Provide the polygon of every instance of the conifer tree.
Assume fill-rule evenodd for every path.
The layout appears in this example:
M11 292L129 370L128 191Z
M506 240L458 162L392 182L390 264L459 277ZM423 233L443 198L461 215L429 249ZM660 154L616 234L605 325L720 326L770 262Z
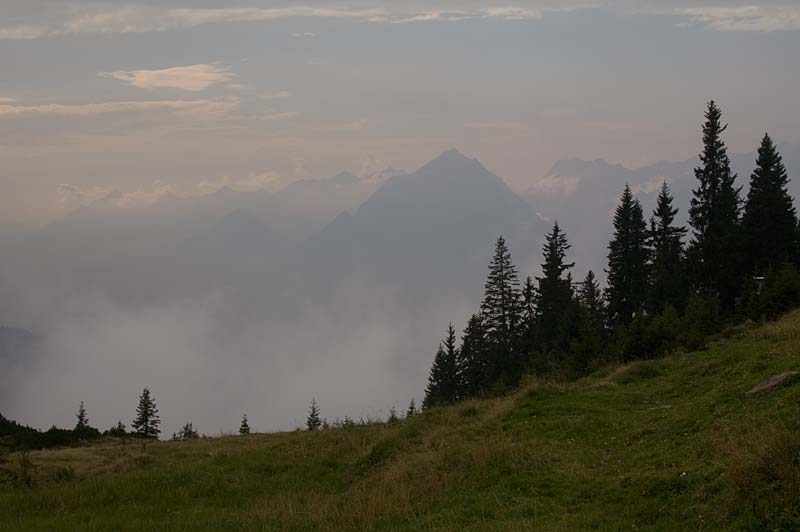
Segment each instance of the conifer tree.
M522 321L519 333L520 338L519 347L523 352L522 354L527 357L531 357L534 350L536 341L537 319L536 307L537 303L537 293L536 288L531 277L527 276L522 291Z
M749 273L761 275L777 270L784 263L793 258L796 242L797 216L792 197L788 193L789 178L781 157L769 135L765 134L758 152L756 167L750 178L750 186L745 205L742 223L743 227L745 250L745 267Z
M417 409L415 399L412 397L408 406L406 413L406 418L409 418L414 416L417 415Z
M252 432L251 431L246 414L243 414L243 417L240 425L239 432L242 435L249 434Z
M84 406L84 402L81 400L79 407L77 414L76 412L77 422L74 430L77 432L85 431L89 426L89 420Z
M423 406L425 409L436 405L445 404L452 404L458 400L461 387L458 368L458 349L456 345L456 335L453 326L449 324L446 337L438 349L432 366Z
M160 420L158 414L158 410L155 401L147 387L145 387L140 397L135 420L131 424L135 434L141 437L151 439L157 439L161 431L159 430Z
M186 422L184 426L180 430L177 435L177 439L182 440L188 440L197 439L199 436L197 432L193 427L193 424L190 422Z
M668 304L677 309L682 309L685 305L688 295L688 281L686 277L682 240L688 229L682 226L676 226L674 222L678 209L672 207L673 201L668 184L664 180L657 201L657 206L650 220L650 228L648 238L648 245L651 254L650 263L650 275L647 307L651 314L659 314Z
M544 262L542 266L543 276L536 278L538 282L538 298L537 311L539 318L539 337L537 343L541 351L566 350L568 341L563 321L572 303L572 289L570 276L564 277L564 273L571 269L575 264L565 262L566 254L571 247L564 232L560 228L556 220L551 231L547 236L543 249Z
M726 146L720 135L727 129L727 124L721 124L722 112L712 100L708 105L703 126L703 151L700 155L701 165L694 171L699 185L693 192L689 213L693 236L690 248L691 266L696 287L717 297L724 313L734 311L734 302L740 288L740 270L741 248L739 224L740 212L740 189L735 186L736 175L732 173Z
M490 351L482 318L479 314L475 314L470 319L463 333L461 346L458 353L458 371L460 387L459 396L463 398L475 397L492 383L489 381L487 368L490 362Z
M603 320L604 309L602 293L600 286L593 271L589 270L584 280L580 285L578 296L579 301L582 307L586 309L593 320L601 324Z
M633 196L630 186L626 185L613 219L614 233L609 245L606 298L609 318L612 324L618 326L626 326L639 314L644 310L647 284L647 230L641 205Z
M489 273L485 284L484 299L481 306L484 326L493 351L491 363L486 369L489 373L488 377L492 382L502 378L512 385L518 383L522 370L522 361L517 348L518 329L522 321L522 302L517 269L512 262L510 253L502 236L496 242L495 253L489 267Z
M578 302L579 306L577 339L573 342L571 351L573 356L573 369L579 376L588 373L594 360L602 355L605 341L604 310L602 293L593 271L589 270L578 291Z
M387 420L387 423L392 424L397 423L399 420L396 409L393 405L389 411L389 416Z
M309 413L306 422L307 429L310 431L314 431L320 429L322 424L320 416L320 410L315 398L312 398L312 401L309 407Z

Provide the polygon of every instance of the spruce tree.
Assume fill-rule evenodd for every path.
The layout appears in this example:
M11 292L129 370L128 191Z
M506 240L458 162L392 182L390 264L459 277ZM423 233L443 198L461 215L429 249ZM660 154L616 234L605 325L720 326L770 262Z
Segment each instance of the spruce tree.
M745 205L742 223L743 227L745 250L745 266L748 273L763 275L776 270L784 263L793 258L796 242L797 216L792 197L788 193L789 178L781 157L769 135L765 134L758 152L755 169L750 178L750 186Z
M157 439L161 431L159 430L160 420L158 414L158 410L155 401L147 387L145 387L140 397L136 417L131 425L135 434L141 437L151 439Z
M682 240L688 229L682 226L676 226L674 222L678 209L672 207L673 201L668 184L664 180L657 201L657 206L650 220L650 227L648 238L650 253L650 275L647 307L650 314L658 314L668 305L681 310L685 305L688 295L688 281L686 275Z
M315 398L312 398L312 401L309 407L309 411L308 416L306 422L307 429L310 431L314 431L320 429L322 424L320 416L320 410Z
M460 387L459 397L464 398L475 397L492 384L488 377L487 367L489 366L491 353L487 339L487 335L482 318L479 314L475 314L470 319L463 332L461 346L458 353L458 371Z
M425 398L423 404L424 409L437 405L455 403L459 398L459 393L461 389L458 364L459 358L455 330L451 324L449 324L446 337L437 350L431 370Z
M593 320L602 325L604 313L604 306L601 288L592 270L589 270L584 280L580 285L578 296L579 303L585 308Z
M594 361L603 354L605 343L604 310L602 292L594 274L591 269L587 274L578 291L578 324L577 337L572 345L573 369L578 376L588 373Z
M560 228L556 220L551 231L547 236L543 249L544 262L542 266L542 277L537 277L538 285L538 296L537 309L539 325L539 331L537 343L540 350L547 352L555 350L567 350L568 342L564 320L572 303L573 293L571 283L571 277L563 275L575 265L565 262L566 254L571 247L564 232Z
M537 302L537 291L532 279L529 275L525 281L522 291L522 320L519 332L519 347L522 351L523 355L528 358L527 362L528 364L536 346L537 316L537 312L536 308Z
M614 233L609 244L606 297L609 319L614 326L625 326L644 310L647 284L647 230L641 205L633 196L630 186L626 185L613 219Z
M77 420L75 428L75 432L81 432L86 430L89 426L89 420L84 406L84 402L81 400L78 411L76 414Z
M406 418L409 418L414 416L417 415L417 409L415 399L412 397L408 406L406 413Z
M740 270L741 248L739 224L740 212L740 189L735 186L736 175L732 173L726 146L721 137L728 125L721 122L722 113L712 100L708 105L703 126L703 151L700 155L701 165L694 170L698 186L693 192L689 213L693 236L689 251L695 286L719 299L721 310L728 313L734 310L735 299L740 289Z
M246 414L243 414L242 420L240 425L239 432L242 435L249 434L252 432L251 431Z
M503 379L510 384L515 384L519 381L522 371L522 361L517 348L518 329L522 320L522 302L517 269L512 262L510 253L502 236L496 242L495 253L489 267L489 273L485 284L484 297L481 307L485 329L493 351L492 363L487 369L489 373L488 378L492 381Z
M184 426L180 430L177 435L177 439L182 440L188 440L197 439L199 436L197 432L193 427L193 424L190 422L186 422ZM175 439L175 437L172 438Z

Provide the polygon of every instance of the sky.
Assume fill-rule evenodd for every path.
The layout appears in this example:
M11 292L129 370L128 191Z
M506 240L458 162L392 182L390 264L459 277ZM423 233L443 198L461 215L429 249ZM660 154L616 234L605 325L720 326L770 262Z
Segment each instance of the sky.
M388 166L413 170L452 146L476 157L515 188L523 189L542 177L555 161L567 157L599 158L634 166L666 159L686 159L698 151L702 112L708 99L717 99L731 125L726 138L734 151L753 151L765 130L780 142L800 143L797 53L800 48L800 4L791 1L571 0L326 1L224 1L52 2L37 0L0 1L0 222L5 228L43 224L118 189L129 206L149 205L166 194L201 195L226 185L243 190L275 189L296 179L334 175L345 168L362 175Z

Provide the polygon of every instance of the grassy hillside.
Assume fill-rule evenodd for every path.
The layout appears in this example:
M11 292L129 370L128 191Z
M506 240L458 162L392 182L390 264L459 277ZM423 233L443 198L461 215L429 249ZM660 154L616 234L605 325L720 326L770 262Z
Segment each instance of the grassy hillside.
M750 398L745 392L773 374L800 368L800 312L774 323L736 330L704 351L610 369L568 386L532 383L513 396L434 410L397 424L347 428L314 433L305 432L156 443L145 447L112 441L82 448L32 452L30 467L20 466L17 455L7 455L0 476L0 530L248 531L437 530L569 531L574 530L800 530L800 382L791 383L765 396ZM28 470L32 487L27 487L22 470Z

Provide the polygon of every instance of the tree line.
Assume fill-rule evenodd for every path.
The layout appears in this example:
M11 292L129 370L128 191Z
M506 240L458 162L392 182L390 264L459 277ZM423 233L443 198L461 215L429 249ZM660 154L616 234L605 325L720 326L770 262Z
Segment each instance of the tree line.
M764 134L745 198L731 169L723 134L726 129L720 108L711 100L705 113L699 166L695 170L696 186L688 209L689 229L676 223L678 211L666 180L662 185L655 208L648 221L630 186L626 184L613 217L613 236L607 247L606 287L602 290L592 270L579 282L574 281L570 272L575 263L568 261L569 239L556 221L545 238L541 277L521 279L503 236L497 239L479 311L470 317L459 339L451 323L435 354L429 376L423 408L496 393L514 386L527 374L563 379L577 378L604 364L659 356L678 348L701 349L707 336L719 330L723 324L738 320L771 318L800 304L800 230L792 197L788 193L789 178L777 148L768 134Z

